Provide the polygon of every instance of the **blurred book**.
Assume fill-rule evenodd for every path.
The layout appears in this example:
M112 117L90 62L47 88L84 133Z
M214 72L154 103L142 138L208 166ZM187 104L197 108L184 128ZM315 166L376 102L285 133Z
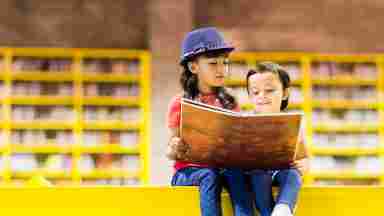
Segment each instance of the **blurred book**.
M299 134L302 114L298 113L251 114L240 113L208 105L187 99L182 99L181 130L181 138L189 146L186 156L185 161L207 164L218 167L264 168L262 169L287 168L296 159L300 159L305 157L303 143L299 141Z

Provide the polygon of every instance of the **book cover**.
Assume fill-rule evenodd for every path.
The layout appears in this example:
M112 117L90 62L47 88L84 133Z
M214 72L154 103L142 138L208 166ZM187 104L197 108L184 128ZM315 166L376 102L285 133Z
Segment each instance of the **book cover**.
M270 169L287 168L296 159L300 159L305 155L302 151L304 150L303 143L298 141L302 114L298 113L251 114L235 112L186 99L182 99L181 106L181 139L188 145L188 149L185 160L189 162L206 164L216 167L237 167L249 169Z

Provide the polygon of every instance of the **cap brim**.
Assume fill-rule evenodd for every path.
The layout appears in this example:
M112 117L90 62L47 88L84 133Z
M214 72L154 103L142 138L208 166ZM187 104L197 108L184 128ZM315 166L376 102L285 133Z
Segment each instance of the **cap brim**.
M200 52L193 53L193 54L183 58L180 62L181 66L186 61L199 55L206 53L213 52L217 52L222 50L224 52L231 52L236 48L229 46L224 46L226 47L222 47L212 48L208 50L204 50Z

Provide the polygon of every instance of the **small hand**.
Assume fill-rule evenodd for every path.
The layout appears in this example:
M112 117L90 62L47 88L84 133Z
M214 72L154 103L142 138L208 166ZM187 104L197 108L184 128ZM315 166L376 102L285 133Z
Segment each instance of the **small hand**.
M309 170L310 166L308 157L303 159L294 161L292 164L293 167L297 169L300 173L302 175L306 174Z
M185 159L188 151L189 149L188 145L183 142L180 137L172 137L169 144L172 150L175 154L178 159Z

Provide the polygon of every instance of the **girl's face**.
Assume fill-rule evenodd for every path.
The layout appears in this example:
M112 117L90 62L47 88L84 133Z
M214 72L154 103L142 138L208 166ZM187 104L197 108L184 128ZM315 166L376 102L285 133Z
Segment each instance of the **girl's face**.
M225 76L228 72L229 68L229 64L228 53L213 57L208 57L204 55L198 57L190 63L190 68L191 72L197 74L198 80L198 86L200 91L204 93L211 92L212 87L220 87L224 85Z
M282 100L288 99L289 87L284 90L281 82L277 74L272 72L265 72L263 73L256 73L249 77L249 96L251 101L255 107L255 113L267 113L280 112L280 108Z

